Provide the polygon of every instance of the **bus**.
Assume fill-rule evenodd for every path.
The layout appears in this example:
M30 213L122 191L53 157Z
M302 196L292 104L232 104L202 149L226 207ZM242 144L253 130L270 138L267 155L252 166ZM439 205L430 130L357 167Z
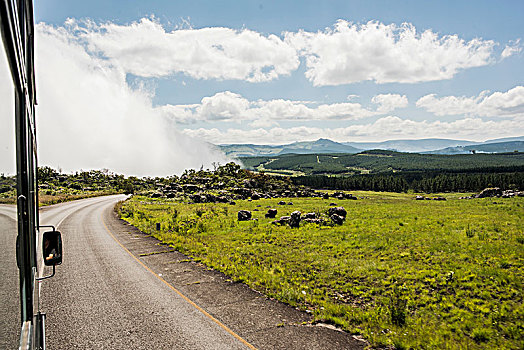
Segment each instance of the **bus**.
M60 265L62 261L62 245L61 234L52 226L39 226L37 170L38 163L37 152L35 109L37 102L36 97L34 59L34 42L35 38L33 12L33 4L31 0L0 0L0 29L4 51L0 54L9 71L7 75L12 80L1 78L0 83L13 99L13 113L1 118L13 118L12 127L16 168L16 211L14 205L0 207L0 263L2 270L2 281L0 293L0 329L0 348L45 349L45 315L39 308L40 289L41 281L54 275L56 265ZM53 267L53 273L48 276L42 276L45 265ZM11 211L12 217L8 218Z

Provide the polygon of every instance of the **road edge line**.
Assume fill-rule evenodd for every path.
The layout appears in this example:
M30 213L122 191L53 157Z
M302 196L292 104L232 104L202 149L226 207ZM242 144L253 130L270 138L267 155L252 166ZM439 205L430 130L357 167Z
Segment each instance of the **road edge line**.
M106 224L103 217L103 211L101 215L101 220L106 230L109 234L115 241L118 244L133 258L148 271L161 281L182 298L192 306L214 322L228 333L252 350L259 350L244 339L224 324L210 314L190 299L183 294L177 289L164 279L156 273L144 263L139 259L128 249L121 243L111 231Z

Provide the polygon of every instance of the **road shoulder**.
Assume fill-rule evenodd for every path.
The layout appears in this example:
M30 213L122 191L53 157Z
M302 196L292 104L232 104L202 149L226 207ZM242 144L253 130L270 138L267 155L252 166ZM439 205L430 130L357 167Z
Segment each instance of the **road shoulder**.
M176 251L154 238L143 233L118 217L113 210L106 210L103 218L107 227L119 242L133 255L188 298L258 349L364 349L368 344L345 332L319 325L312 325L310 315L275 300L270 299L240 283L233 282L225 275L193 261L188 256Z

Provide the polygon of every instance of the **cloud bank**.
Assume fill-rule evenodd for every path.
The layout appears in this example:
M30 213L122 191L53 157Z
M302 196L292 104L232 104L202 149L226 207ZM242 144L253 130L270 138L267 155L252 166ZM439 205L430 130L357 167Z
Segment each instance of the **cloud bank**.
M306 70L305 75L316 86L341 85L370 80L379 83L414 83L450 79L462 70L487 65L496 61L493 48L498 44L491 40L474 39L467 41L456 35L440 35L430 30L419 33L412 24L406 23L399 25L371 21L365 24L355 24L340 19L332 28L316 32L299 31L282 33L282 37L272 34L263 34L247 29L237 30L219 27L192 29L175 28L168 31L153 18L144 18L127 25L120 25L109 22L100 24L90 21L67 20L65 28L76 40L84 45L92 52L107 58L127 72L143 77L164 77L180 73L196 79L242 80L253 83L270 81L290 74L300 67L300 57L305 59ZM503 59L519 51L518 42L508 45L502 55Z
M165 105L158 108L166 117L178 123L187 124L199 121L213 122L220 121L242 121L246 120L254 122L258 126L265 126L274 124L278 121L301 120L355 120L388 113L398 108L404 108L409 104L406 95L390 94L383 94L373 97L372 102L378 105L376 109L365 108L359 103L346 102L342 103L322 104L305 101L296 101L280 99L250 101L239 94L228 91L224 91L208 97L204 97L199 104L183 105Z
M377 83L412 83L450 79L461 70L486 65L492 62L495 41L476 39L467 42L456 35L440 36L430 30L419 33L413 25L406 23L399 26L393 24L387 25L372 21L362 25L354 24L340 19L332 29L328 29L314 33L302 31L295 33L286 33L285 41L298 50L302 56L306 57L306 77L316 86L349 84L361 81L371 80Z
M439 98L434 94L427 95L421 98L416 102L416 106L424 109L438 116L461 115L484 117L495 117L502 118L506 117L519 118L524 118L524 86L517 86L505 92L495 92L491 94L486 90L475 97L466 97L448 96Z
M264 35L247 29L235 30L228 28L216 27L197 29L175 29L168 32L154 19L144 18L129 25L119 25L112 23L95 24L94 22L81 22L70 19L66 25L70 32L77 34L77 39L86 43L89 49L108 58L127 72L144 77L165 77L179 72L196 79L225 79L244 80L250 82L261 82L273 80L282 75L288 75L299 67L300 63L296 51L276 35Z
M142 89L131 89L126 82L126 72L108 60L99 58L88 53L67 30L41 24L37 26L36 49L37 91L39 104L37 109L40 164L61 168L65 171L106 168L122 173L137 175L170 175L181 172L187 168L209 167L215 161L226 162L225 158L204 143L178 132L153 108L150 93Z
M202 128L194 129L184 129L185 134L204 139L217 144L244 143L248 140L252 143L276 144L289 143L299 140L315 140L319 138L328 138L337 142L358 141L382 141L396 139L440 138L477 139L479 134L485 134L485 130L489 130L489 138L503 137L508 136L508 129L517 133L513 136L519 136L522 131L523 120L485 121L478 118L466 118L451 122L435 121L416 121L408 119L403 119L396 116L386 116L370 124L360 124L337 128L330 128L308 127L304 126L288 128L272 128L268 130L262 128L247 130L231 128L223 131L216 128L206 129ZM256 142L261 139L265 142Z

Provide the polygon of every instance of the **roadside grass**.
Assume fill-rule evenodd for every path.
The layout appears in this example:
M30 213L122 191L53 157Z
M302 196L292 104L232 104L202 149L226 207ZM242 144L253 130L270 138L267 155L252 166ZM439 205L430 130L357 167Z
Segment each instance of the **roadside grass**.
M311 198L287 198L294 205L276 205L282 198L252 201L237 201L237 205L219 204L189 204L173 200L160 200L135 196L123 203L119 210L122 218L138 228L197 260L228 275L235 281L242 282L267 295L313 314L315 322L328 322L352 333L361 334L375 347L394 347L398 349L445 349L449 348L486 349L524 349L523 263L524 259L524 198L493 198L458 200L463 194L434 194L447 197L448 201L414 201L414 194L363 192L352 192L360 201ZM349 213L344 225L332 227L304 223L297 229L272 225L264 216L268 207L277 208L279 216L288 215L293 211L325 213L331 202L344 206ZM237 210L251 210L255 221L237 222Z
M96 191L88 191L76 190L61 188L56 189L58 190L50 191L39 191L39 206L44 206L81 199L115 194L122 193L121 191L108 190ZM11 191L0 195L0 204L16 204L16 191Z

